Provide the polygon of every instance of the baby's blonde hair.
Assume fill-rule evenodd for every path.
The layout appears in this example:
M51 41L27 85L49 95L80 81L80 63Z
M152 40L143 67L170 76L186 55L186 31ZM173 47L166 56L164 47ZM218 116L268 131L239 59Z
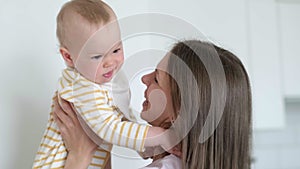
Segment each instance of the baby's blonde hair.
M111 17L115 13L113 11L107 4L100 0L71 0L63 5L56 19L57 21L57 25L56 34L60 44L60 46L65 46L66 39L67 37L66 36L68 21L70 18L66 16L71 13L78 14L84 19L90 23L96 25L109 22L109 21Z

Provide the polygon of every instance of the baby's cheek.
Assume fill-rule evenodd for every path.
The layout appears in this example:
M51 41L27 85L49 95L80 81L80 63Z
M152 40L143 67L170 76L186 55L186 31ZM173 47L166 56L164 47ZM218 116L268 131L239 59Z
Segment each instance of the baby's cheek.
M77 70L82 74L80 75L82 75L89 80L94 81L95 81L96 78L98 73L97 69L99 66L92 63L84 63L86 64L81 64L79 65Z
M122 54L120 54L119 59L119 63L121 66L124 62L124 57L123 52Z

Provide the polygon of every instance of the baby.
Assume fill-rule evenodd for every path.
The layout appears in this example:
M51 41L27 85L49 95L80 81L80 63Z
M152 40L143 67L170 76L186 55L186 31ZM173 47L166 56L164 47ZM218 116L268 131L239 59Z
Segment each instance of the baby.
M100 0L73 0L64 4L57 17L57 36L60 43L60 52L67 66L59 80L58 95L72 104L83 127L93 141L100 145L95 153L91 162L88 168L104 168L110 156L110 152L113 144L133 149L139 151L143 151L145 147L157 146L166 144L164 137L155 137L162 134L164 130L158 127L152 127L128 121L122 121L123 116L130 120L128 108L130 95L128 90L124 90L128 84L124 83L118 83L119 87L114 85L111 81L122 66L124 59L120 31L116 16L112 9L106 4ZM50 113L50 118L45 132L34 162L33 168L63 168L67 157L68 153L56 124L53 119L52 113ZM115 99L125 98L124 103L116 104Z

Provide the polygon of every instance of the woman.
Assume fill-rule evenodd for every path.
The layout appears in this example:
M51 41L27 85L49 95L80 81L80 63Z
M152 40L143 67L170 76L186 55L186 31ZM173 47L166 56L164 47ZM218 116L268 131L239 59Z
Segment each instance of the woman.
M154 126L160 126L166 128L172 127L176 132L180 142L177 146L181 151L176 151L177 149L170 151L179 156L164 154L154 157L154 168L173 168L177 167L185 169L250 169L251 128L251 96L249 79L244 67L238 58L227 50L205 42L192 40L177 43L169 53L162 60L155 71L147 75L143 76L142 81L147 87L145 94L146 101L143 104L143 111L140 116ZM66 165L71 164L79 168L84 162L81 163L73 156L86 154L85 166L88 164L93 149L97 146L92 143L82 130L73 112L68 105L62 104L66 114L56 105L56 119L66 143L70 150ZM151 109L151 107L162 106L155 99L151 99L151 94L158 91L164 93L166 105L164 111L159 114ZM222 79L223 75L226 79L225 86L220 85L216 91L220 91L224 93L217 93L221 97L225 93L226 99L223 106L222 101L214 103L214 95L213 91L216 86L213 84L214 80ZM217 67L217 62L206 63L215 55L217 55L224 70L223 74L218 71L213 72L209 71L209 67L213 66ZM211 133L203 130L209 117L213 117L209 124L213 129ZM222 110L219 120L217 116L210 116L210 110ZM208 138L204 140L201 134L206 132ZM81 130L75 136L71 130ZM178 161L180 156L181 166L178 166ZM172 167L168 164L174 164Z

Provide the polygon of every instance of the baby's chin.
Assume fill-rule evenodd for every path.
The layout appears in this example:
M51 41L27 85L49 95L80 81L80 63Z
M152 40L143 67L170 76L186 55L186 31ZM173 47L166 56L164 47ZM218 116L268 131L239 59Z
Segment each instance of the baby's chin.
M110 79L104 78L97 78L99 79L94 79L93 82L101 85L102 84L107 83L111 81L111 77Z

